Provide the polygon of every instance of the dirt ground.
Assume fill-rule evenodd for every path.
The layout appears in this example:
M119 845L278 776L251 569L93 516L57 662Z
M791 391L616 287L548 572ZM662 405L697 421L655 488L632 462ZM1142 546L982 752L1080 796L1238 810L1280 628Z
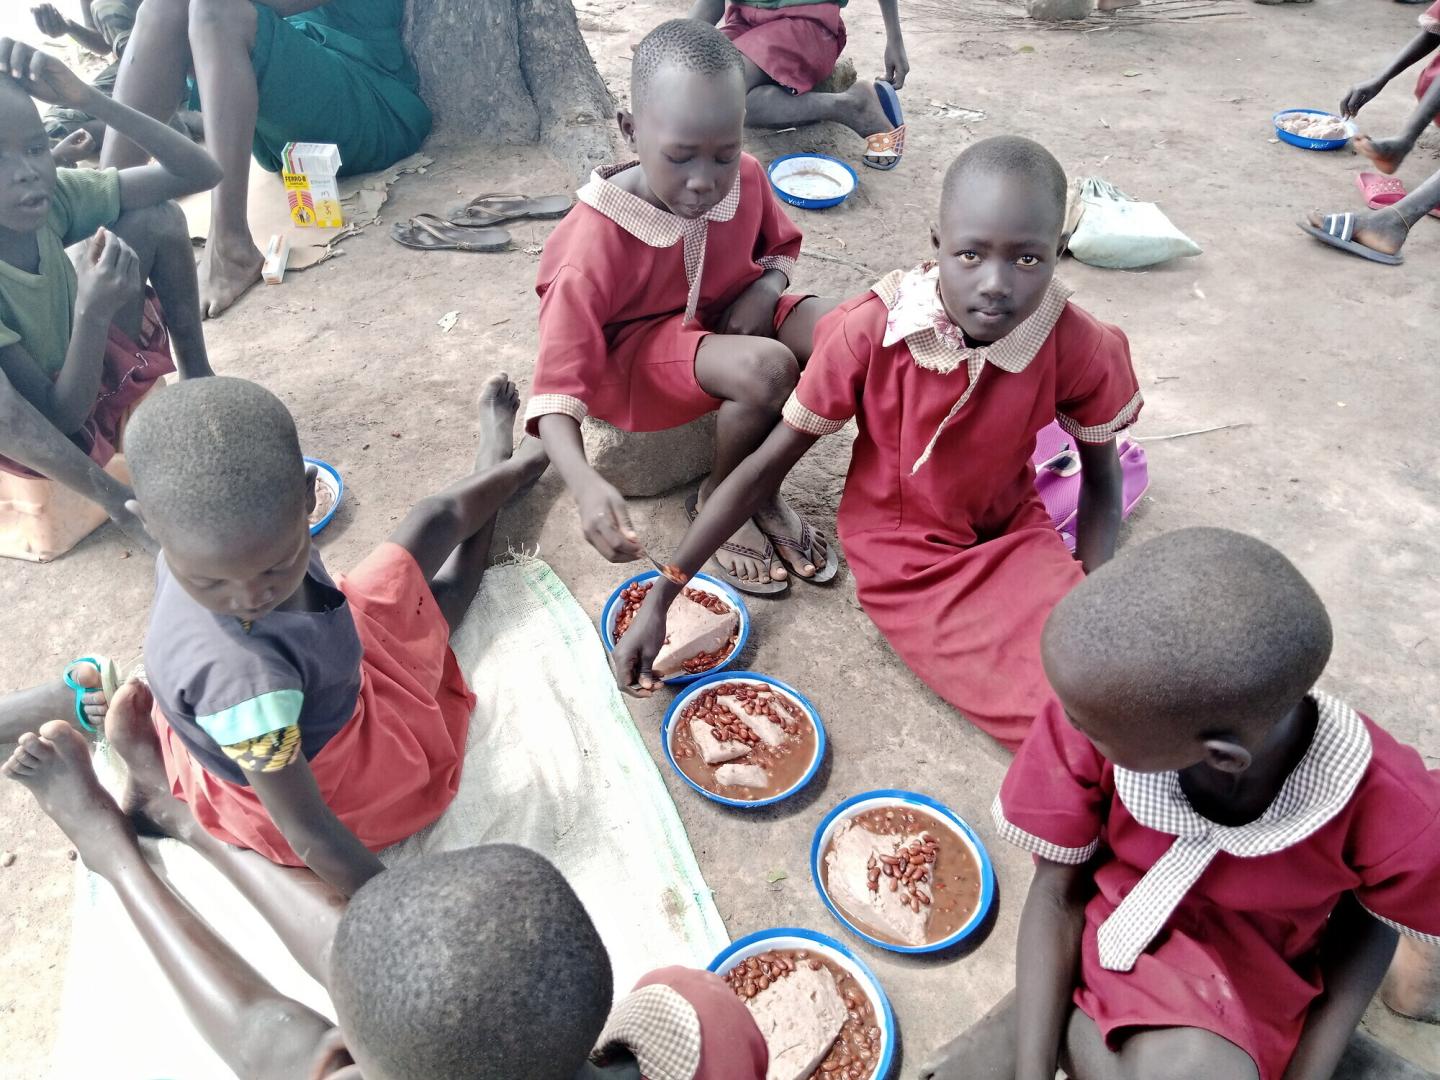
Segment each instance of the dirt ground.
M906 23L913 70L903 96L910 128L906 162L892 175L863 170L858 195L830 213L793 212L811 249L843 261L801 260L797 287L843 295L923 256L942 169L959 148L985 135L1016 131L1043 140L1074 174L1102 176L1133 195L1157 201L1206 251L1202 256L1136 274L1063 265L1080 303L1128 333L1148 403L1136 432L1148 441L1153 486L1126 530L1130 541L1187 525L1216 524L1253 532L1287 551L1322 592L1337 624L1337 651L1325 682L1440 764L1440 624L1440 481L1425 442L1440 406L1435 377L1440 222L1417 225L1402 269L1378 268L1324 249L1294 227L1302 210L1358 208L1353 154L1309 154L1274 142L1267 118L1280 107L1334 108L1349 83L1372 74L1413 32L1416 9L1380 0L1319 0L1304 6L1219 5L1236 16L1083 33L1059 32L956 10ZM263 381L291 405L308 452L337 464L348 481L347 503L321 543L331 568L346 569L383 538L415 496L461 473L472 455L471 400L480 377L502 367L528 386L536 340L533 277L546 225L518 226L515 251L487 256L412 253L392 245L380 227L344 243L344 257L252 295L209 329L216 370ZM845 796L874 787L916 787L953 805L989 842L999 875L999 914L987 939L963 954L928 960L895 957L850 940L885 982L903 1029L906 1078L935 1045L974 1019L1012 983L1014 937L1030 864L996 840L987 812L1007 757L928 692L887 649L843 577L828 590L797 586L784 601L751 603L756 628L747 665L785 679L814 698L833 737L829 766L803 796L771 812L735 814L702 800L665 773L732 935L780 925L806 925L843 937L809 883L807 852L818 817ZM58 564L0 566L0 688L21 687L93 651L134 658L143 637L152 565L107 527ZM65 841L17 786L0 784L0 847L17 857L0 875L4 976L0 992L0 1075L45 1078L67 942L72 879ZM436 140L426 148L437 164L395 188L386 221L489 190L563 191L575 185L540 153ZM581 539L571 503L553 474L499 528L498 545L537 547L593 613L627 569L606 564ZM624 88L631 46L650 25L681 10L647 0L585 1L581 20L607 81ZM829 528L849 453L843 434L824 441L790 479L790 497ZM860 146L843 131L821 128L752 138L748 148L763 160L810 147L857 160ZM1371 1027L1418 1062L1440 1070L1440 1031L1398 1021L1376 1005ZM864 76L879 70L883 38L878 12L863 0L847 9L852 55ZM1414 103L1405 77L1365 112L1368 129L1388 133ZM677 496L641 502L636 518L671 544L684 524ZM1402 174L1412 185L1438 166L1440 144L1432 132ZM653 749L664 702L656 699L632 710ZM983 121L946 116L932 101L983 111ZM1229 429L1170 441L1162 436L1217 424ZM460 314L448 333L436 324L450 310Z

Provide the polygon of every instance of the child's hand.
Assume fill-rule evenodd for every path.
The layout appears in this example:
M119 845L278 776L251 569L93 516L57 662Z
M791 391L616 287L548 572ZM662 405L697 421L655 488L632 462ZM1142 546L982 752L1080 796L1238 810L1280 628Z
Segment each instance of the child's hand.
M77 76L58 58L10 38L0 37L0 73L14 78L27 93L42 102L73 108L82 108L88 104L96 91Z
M611 657L612 667L617 684L622 691L635 697L649 697L663 682L654 674L651 667L665 641L667 605L660 604L653 589L635 616L628 631L616 644Z
M884 56L884 61L886 73L885 80L898 91L902 88L908 75L910 68L907 51L902 40L896 38L887 41Z
M732 304L721 317L716 331L722 334L767 337L775 337L775 311L782 292L763 276L745 290Z
M129 244L103 227L88 241L85 252L79 260L76 310L101 318L107 325L126 302L139 294L142 284L138 256Z
M1380 79L1375 79L1358 85L1349 90L1341 104L1341 115L1348 118L1356 116L1363 106L1373 99L1384 89L1385 83Z
M68 32L68 23L66 19L54 5L49 3L43 3L32 8L32 12L37 28L48 38L56 39L65 36Z
M51 149L51 156L59 167L73 168L81 161L95 152L95 141L88 130L84 128L77 128Z
M576 498L584 534L591 545L610 562L625 562L637 560L643 556L638 534L631 524L625 499L614 487L595 474Z

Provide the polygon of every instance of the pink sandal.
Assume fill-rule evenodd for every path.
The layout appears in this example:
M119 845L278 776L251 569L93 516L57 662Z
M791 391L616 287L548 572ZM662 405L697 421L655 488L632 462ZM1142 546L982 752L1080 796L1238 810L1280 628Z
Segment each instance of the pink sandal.
M1356 183L1370 209L1381 209L1393 206L1404 198L1407 192L1403 182L1397 177L1368 172L1357 174ZM1430 210L1430 215L1440 219L1440 208Z

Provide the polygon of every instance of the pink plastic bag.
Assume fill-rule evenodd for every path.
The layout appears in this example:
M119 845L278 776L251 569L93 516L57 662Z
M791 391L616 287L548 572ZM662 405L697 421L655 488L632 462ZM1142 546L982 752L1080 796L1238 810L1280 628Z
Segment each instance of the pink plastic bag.
M1038 433L1032 461L1036 470L1036 488L1068 548L1073 552L1076 545L1075 531L1081 485L1081 465L1074 439L1053 421ZM1149 485L1147 458L1141 445L1122 432L1116 440L1122 471L1122 516L1127 518Z

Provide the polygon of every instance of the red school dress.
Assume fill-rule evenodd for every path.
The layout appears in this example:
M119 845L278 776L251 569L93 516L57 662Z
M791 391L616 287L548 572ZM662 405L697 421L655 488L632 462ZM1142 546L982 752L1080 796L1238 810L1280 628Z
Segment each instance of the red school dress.
M1074 439L1103 444L1136 419L1142 402L1125 335L1068 302L1069 289L1053 281L1036 313L1009 335L988 347L969 347L946 315L938 295L936 266L928 262L908 272L897 271L820 320L814 351L783 416L794 429L817 436L833 433L855 416L858 428L838 516L838 530L862 606L905 663L938 694L1009 749L1017 747L1049 694L1039 657L1039 636L1050 610L1083 576L1036 491L1032 456L1037 432L1056 419Z
M1415 93L1418 100L1423 98L1430 87L1440 75L1440 53L1433 57L1422 71L1417 83ZM1440 0L1436 0L1419 18L1419 24L1422 30L1434 35L1440 35ZM1433 119L1436 124L1440 126L1440 114Z
M643 1080L766 1080L769 1050L751 1013L720 977L710 972L676 966L660 969L641 978L632 992L614 1006L591 1059L602 1066L617 1048L626 1049L636 1060Z
M1111 764L1069 722L1057 700L1045 707L1007 774L992 810L1000 836L1044 859L1076 866L1094 859L1097 894L1087 903L1075 1004L1096 1023L1112 1050L1134 1029L1177 1026L1209 1030L1247 1051L1264 1080L1280 1080L1296 1048L1310 1004L1324 991L1315 954L1328 918L1344 894L1351 892L1370 913L1393 928L1435 945L1440 939L1440 773L1426 771L1420 755L1331 695L1314 692L1317 723L1311 746L1268 809L1252 824L1219 826L1192 810L1176 773L1136 773Z
M832 73L846 43L847 35L841 12L846 0L730 0L719 28L734 44L739 51L774 82L792 94L802 94L810 91Z
M655 431L680 426L718 409L722 402L702 389L694 373L696 351L710 329L740 294L770 269L791 275L801 248L801 233L783 211L758 160L743 153L738 177L728 196L699 219L685 220L622 190L610 180L639 162L600 168L577 194L578 204L545 242L536 288L540 298L540 339L526 421L527 432L536 436L540 416L560 412L579 420L590 414L626 431ZM805 296L786 294L776 307L776 329Z

